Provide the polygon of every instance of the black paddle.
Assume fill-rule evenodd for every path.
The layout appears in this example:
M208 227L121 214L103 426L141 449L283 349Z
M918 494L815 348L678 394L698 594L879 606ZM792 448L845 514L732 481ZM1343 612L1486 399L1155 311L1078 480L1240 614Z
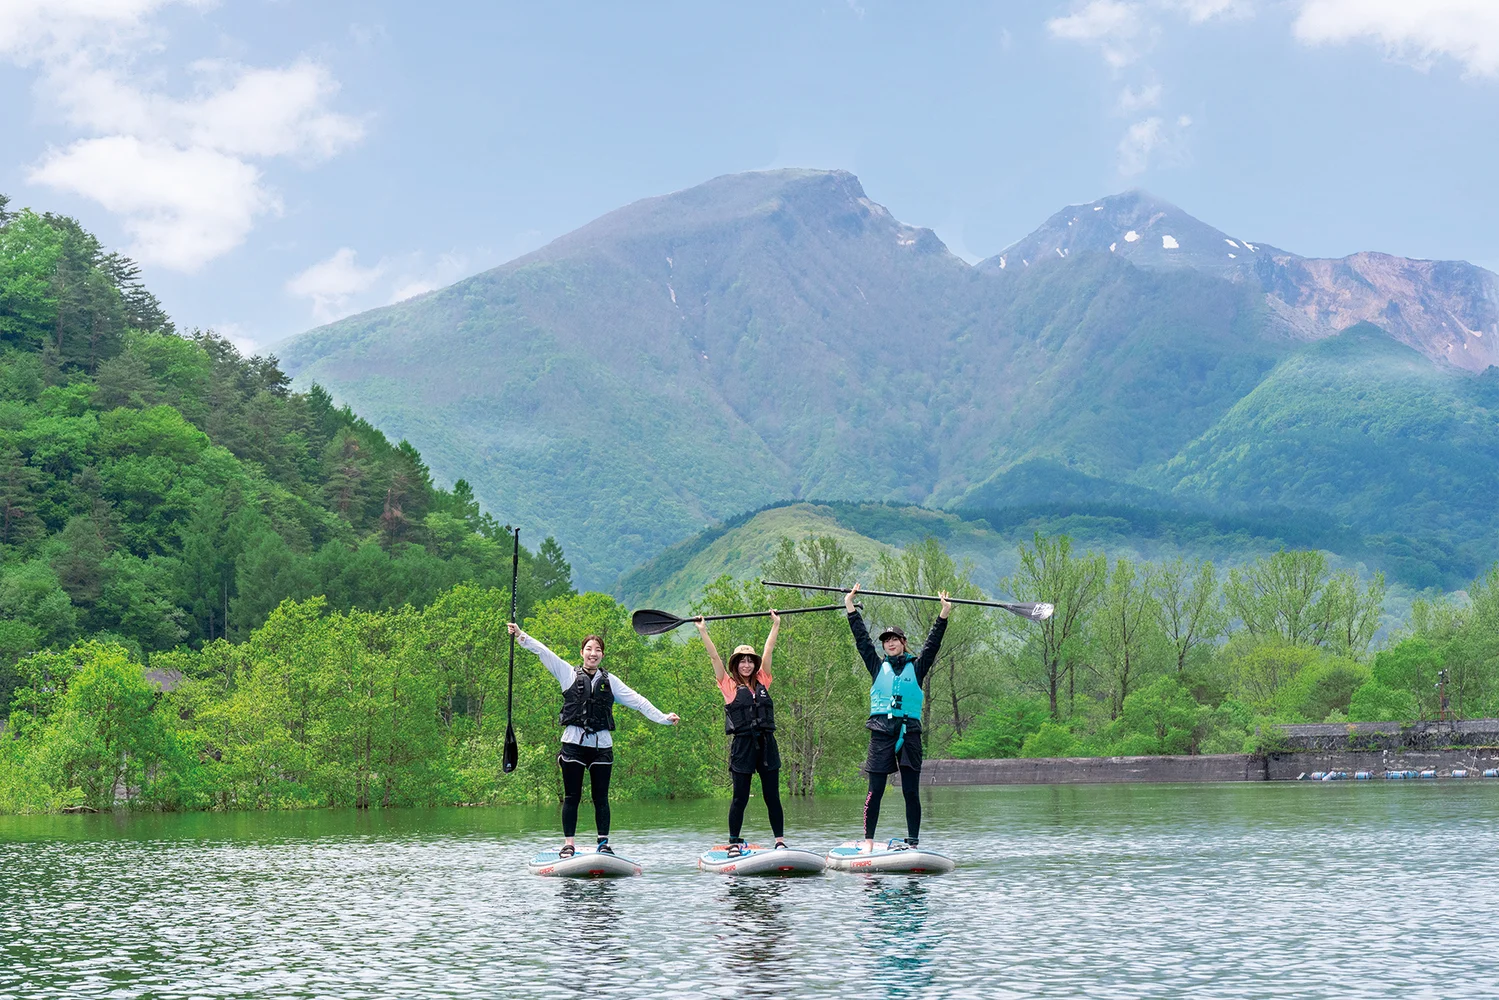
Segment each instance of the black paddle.
M643 609L632 613L632 626L637 633L644 636L665 634L684 624L696 621L696 617L682 618L663 611L647 609ZM718 615L703 616L704 621L714 621L768 616L770 611L763 611ZM842 604L787 609L776 612L781 615L842 609Z
M949 597L949 603L975 606L1000 608L1033 621L1042 621L1052 616L1055 607L1048 603L1017 603L984 601ZM766 586L796 589L846 593L852 588L814 585L807 585L761 580L762 585ZM859 594L865 596L899 598L932 601L940 601L940 596L874 591L860 589Z
M507 689L507 725L505 733L502 760L502 771L507 774L515 771L518 761L518 745L512 723L514 655L515 649L515 636L510 635L509 662ZM517 609L517 598L516 591L518 580L519 529L515 528L512 561L512 584L510 621L514 622Z

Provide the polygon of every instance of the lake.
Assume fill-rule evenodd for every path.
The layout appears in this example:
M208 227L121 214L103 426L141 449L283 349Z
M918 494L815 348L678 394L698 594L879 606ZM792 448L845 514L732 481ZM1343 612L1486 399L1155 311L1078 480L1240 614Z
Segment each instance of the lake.
M644 876L605 883L533 878L523 864L533 852L557 844L555 808L157 816L0 817L0 998L482 997L1139 997L1493 997L1499 992L1499 782L1433 783L1026 786L928 790L922 843L959 859L955 874L929 877L828 874L795 880L738 879L696 872L695 855L722 839L726 802L616 804L612 843L645 866ZM789 838L797 845L826 848L855 834L862 800L827 798L788 803ZM895 836L902 809L898 793L887 794L881 833ZM758 797L749 806L746 835L768 838Z

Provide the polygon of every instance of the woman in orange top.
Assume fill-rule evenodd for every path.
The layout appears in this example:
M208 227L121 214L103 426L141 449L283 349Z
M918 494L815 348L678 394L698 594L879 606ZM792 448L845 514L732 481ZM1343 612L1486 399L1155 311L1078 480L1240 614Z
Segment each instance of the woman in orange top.
M703 617L695 620L714 668L718 685L725 700L726 730L732 737L729 758L733 792L729 812L729 857L739 856L745 850L741 832L753 776L758 773L777 848L785 848L783 811L779 791L780 756L774 733L775 728L773 703L768 689L772 681L771 660L781 617L771 609L772 626L765 645L763 658L749 645L738 646L731 655L727 670L710 637Z

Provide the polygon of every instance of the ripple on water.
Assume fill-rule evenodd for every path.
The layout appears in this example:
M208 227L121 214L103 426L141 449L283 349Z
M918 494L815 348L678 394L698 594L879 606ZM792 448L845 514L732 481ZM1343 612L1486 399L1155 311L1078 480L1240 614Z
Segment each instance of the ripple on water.
M1112 786L937 790L928 794L925 841L952 850L962 867L944 878L828 876L782 880L735 879L695 872L694 856L720 835L722 802L616 807L616 840L646 867L645 877L607 882L538 879L525 873L524 859L552 838L550 815L472 810L363 816L152 817L86 822L74 816L0 821L0 998L459 997L1074 997L1481 997L1499 994L1499 874L1492 858L1499 786ZM811 845L838 843L859 813L857 800L792 803L793 839Z

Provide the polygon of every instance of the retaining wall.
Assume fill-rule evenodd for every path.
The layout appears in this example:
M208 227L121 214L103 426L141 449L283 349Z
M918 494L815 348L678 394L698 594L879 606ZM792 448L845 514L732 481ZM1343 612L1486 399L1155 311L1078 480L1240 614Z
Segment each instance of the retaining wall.
M1351 775L1357 771L1371 771L1376 778L1382 778L1385 770L1434 770L1439 777L1446 778L1454 768L1467 768L1475 779L1484 769L1499 768L1499 749L1490 747L1435 750L1335 751L1318 751L1270 754L1266 760L1267 780L1294 780L1301 774L1316 771L1345 771Z
M1385 750L1408 749L1436 750L1449 747L1470 746L1478 747L1499 745L1499 719L1478 719L1461 721L1432 721L1323 724L1293 724L1280 727L1287 747L1296 751L1319 750Z
M1353 751L1318 751L1271 754L1263 757L1248 755L1224 755L962 760L926 760L922 774L923 786L1153 782L1219 782L1291 780L1314 771L1370 771L1380 778L1385 770L1434 770L1445 779L1455 767L1471 770L1474 781L1483 769L1499 768L1499 747L1434 750Z
M923 767L922 784L931 785L1038 784L1139 782L1208 782L1265 780L1265 759L1247 755L1199 755L1092 758L1040 758L977 760L927 760Z

